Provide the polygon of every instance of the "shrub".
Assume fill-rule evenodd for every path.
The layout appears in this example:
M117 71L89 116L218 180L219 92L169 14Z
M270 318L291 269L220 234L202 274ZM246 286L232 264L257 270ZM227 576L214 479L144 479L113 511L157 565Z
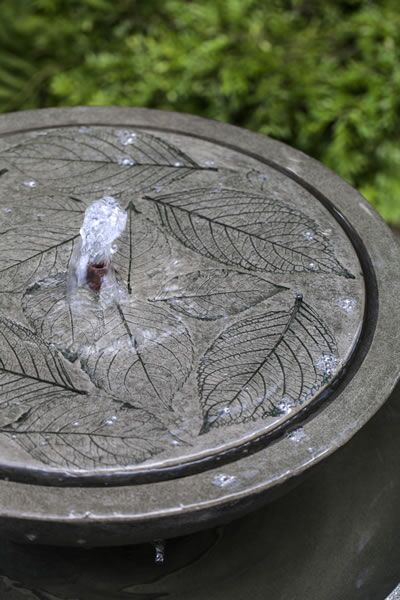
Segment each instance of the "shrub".
M400 148L398 144L400 125L400 13L397 0L190 0L10 0L2 0L0 28L0 112L48 106L81 104L143 106L188 112L232 123L268 134L300 149L322 161L359 189L391 224L400 224Z

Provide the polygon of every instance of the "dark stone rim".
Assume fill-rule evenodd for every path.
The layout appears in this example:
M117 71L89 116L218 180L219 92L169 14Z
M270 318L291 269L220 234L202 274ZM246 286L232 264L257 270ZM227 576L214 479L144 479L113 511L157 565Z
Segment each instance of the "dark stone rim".
M266 433L262 433L237 446L229 448L219 453L159 468L140 468L133 471L123 470L119 471L110 469L101 472L79 471L72 473L65 470L49 468L29 468L13 465L5 466L0 464L0 479L8 479L14 482L53 487L117 487L160 482L196 474L231 463L265 449L272 443L276 442L293 429L301 425L323 407L334 400L344 389L357 372L369 350L376 327L379 307L378 288L375 271L369 254L357 231L325 195L299 176L271 160L232 144L224 143L196 133L189 133L170 128L147 125L128 125L124 123L100 123L90 123L90 126L125 127L159 131L193 137L233 150L265 164L298 183L318 200L331 214L345 233L356 253L363 272L365 284L365 307L360 335L346 364L336 376L332 383L319 394L301 411ZM83 125L87 123L71 123L65 124L26 128L0 135L2 137L43 129L66 128Z

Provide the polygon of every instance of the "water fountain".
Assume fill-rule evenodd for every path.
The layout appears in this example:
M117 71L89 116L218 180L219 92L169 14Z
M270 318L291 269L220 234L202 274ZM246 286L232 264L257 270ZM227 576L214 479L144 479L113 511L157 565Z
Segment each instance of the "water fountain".
M122 233L126 227L127 215L119 206L117 201L111 197L107 196L94 202L86 209L83 224L79 234L81 238L76 253L72 260L70 267L69 288L70 294L75 289L86 285L94 291L99 291L104 283L108 287L116 286L115 275L110 265L112 255L117 251L117 247L113 243Z
M306 534L299 524L310 521L319 481L330 491L323 522L338 523L347 512L333 503L335 483L345 462L365 455L365 433L389 428L387 412L365 425L391 395L398 376L399 335L392 330L399 317L399 251L384 223L353 189L307 156L267 138L228 126L181 115L130 109L79 109L12 114L0 119L0 240L3 260L0 272L0 528L6 541L0 563L3 589L19 600L18 586L47 598L161 598L201 600L229 592L217 584L226 558L232 577L239 567L235 549L261 529L266 534L279 522L285 549L297 522L299 549ZM345 553L354 575L330 587L343 598L364 598L380 578L372 571L358 572L349 548ZM28 562L60 568L57 582L35 579ZM212 588L189 588L201 563L209 566ZM107 574L109 585L100 574L113 552L122 566ZM392 451L396 442L379 437L381 455ZM364 474L363 485L377 486L378 470ZM256 563L265 542L257 541L251 554ZM227 597L245 598L235 582ZM291 492L315 465L321 469ZM356 554L361 562L369 549L367 541ZM281 598L274 585L271 573L271 598ZM322 598L318 584L310 598ZM352 445L338 451L359 431ZM341 497L350 492L342 481ZM389 474L392 495L398 491ZM239 516L242 520L219 529ZM65 549L47 549L55 543ZM121 547L108 553L106 546Z

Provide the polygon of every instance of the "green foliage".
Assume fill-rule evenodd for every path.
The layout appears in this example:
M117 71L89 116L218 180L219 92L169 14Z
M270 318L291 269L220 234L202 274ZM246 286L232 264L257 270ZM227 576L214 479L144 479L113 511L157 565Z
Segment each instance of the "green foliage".
M112 105L143 106L188 112L236 124L269 134L313 155L359 188L389 222L400 225L400 149L398 143L400 123L400 14L397 0L129 0L0 0L0 112L58 105Z

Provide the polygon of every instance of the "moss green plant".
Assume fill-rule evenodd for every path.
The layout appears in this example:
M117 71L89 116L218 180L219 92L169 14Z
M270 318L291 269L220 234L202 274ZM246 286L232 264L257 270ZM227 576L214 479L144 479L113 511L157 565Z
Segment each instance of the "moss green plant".
M232 123L265 133L291 144L322 161L359 189L390 223L400 225L400 12L397 0L208 0L0 0L0 112L58 105L103 105L142 106L188 112Z

